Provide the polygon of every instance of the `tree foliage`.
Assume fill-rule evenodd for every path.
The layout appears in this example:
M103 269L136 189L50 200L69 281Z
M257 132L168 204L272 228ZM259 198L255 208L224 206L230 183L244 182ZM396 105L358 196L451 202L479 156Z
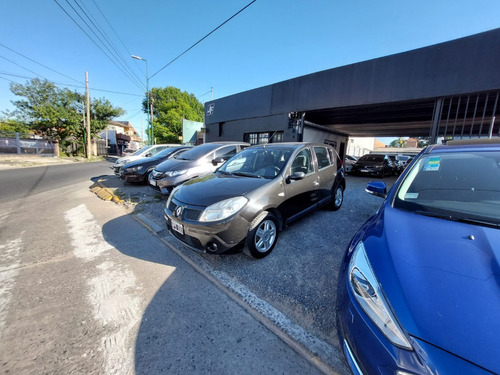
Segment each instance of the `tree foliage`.
M204 110L203 104L199 102L194 95L184 92L177 88L171 86L164 88L153 88L151 93L153 108L153 128L154 136L158 143L179 143L179 140L182 135L182 119L202 122ZM147 97L143 101L143 111L147 114Z
M10 114L10 118L7 122L13 124L24 124L24 129L32 131L51 140L76 142L81 145L85 144L84 136L86 130L84 126L85 96L77 92L59 88L50 81L35 78L25 84L12 83L10 87L12 92L21 98L12 102L17 109ZM104 129L110 120L125 113L122 108L113 106L106 98L92 99L90 108L91 114L90 131L92 137Z

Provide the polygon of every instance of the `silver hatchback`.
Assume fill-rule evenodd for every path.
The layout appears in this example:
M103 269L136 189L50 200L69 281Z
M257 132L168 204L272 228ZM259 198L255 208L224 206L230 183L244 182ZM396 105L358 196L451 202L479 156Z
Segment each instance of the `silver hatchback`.
M157 165L148 178L148 183L153 187L158 189L164 194L169 194L173 188L193 178L206 175L213 172L227 160L246 147L251 145L243 142L217 142L215 143L208 143L200 145L184 153L176 159L170 159Z

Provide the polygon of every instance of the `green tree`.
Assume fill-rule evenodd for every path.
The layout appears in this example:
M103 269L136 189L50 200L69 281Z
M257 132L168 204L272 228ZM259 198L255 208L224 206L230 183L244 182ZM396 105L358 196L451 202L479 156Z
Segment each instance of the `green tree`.
M184 92L177 88L171 86L164 88L153 88L151 91L153 107L153 128L154 136L158 143L179 143L179 140L182 135L182 119L202 122L204 110L203 104L199 102L194 95ZM147 114L147 97L143 101L143 111Z
M406 140L402 138L399 138L393 141L389 144L390 147L401 148L405 148L406 146Z
M12 92L16 95L24 98L12 102L17 109L15 112L17 120L26 124L27 126L38 134L44 136L49 139L56 139L60 141L66 137L74 133L80 125L81 117L78 113L78 101L80 95L67 89L60 89L51 82L47 80L42 80L35 78L24 85L16 83L12 83L10 87Z
M77 145L73 148L82 148L85 143L85 128L83 122L83 116L86 111L84 95L77 92L59 88L50 81L36 78L24 84L12 83L10 87L14 94L22 98L12 102L17 109L12 114L16 118L9 120L24 124L32 131L49 139L61 142L63 148L68 144ZM122 108L113 106L107 99L99 98L91 101L91 136L94 137L105 128L108 122L114 118L126 114Z

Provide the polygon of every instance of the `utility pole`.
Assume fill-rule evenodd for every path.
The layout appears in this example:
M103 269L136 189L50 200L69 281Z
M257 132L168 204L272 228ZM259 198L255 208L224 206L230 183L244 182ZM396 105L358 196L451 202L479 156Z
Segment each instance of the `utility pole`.
M88 73L86 70L85 74L86 88L86 103L87 121L86 125L87 133L87 141L86 145L87 155L87 159L91 159L91 143L90 124L90 99L89 94L88 77Z
M155 144L154 140L153 123L153 103L154 99L152 95L149 92L148 95L150 95L149 106L150 104L150 128L151 140L150 144Z

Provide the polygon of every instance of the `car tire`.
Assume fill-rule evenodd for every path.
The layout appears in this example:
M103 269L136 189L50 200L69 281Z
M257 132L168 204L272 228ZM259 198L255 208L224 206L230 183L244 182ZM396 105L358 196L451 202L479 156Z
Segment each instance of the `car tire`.
M269 213L256 227L249 232L246 238L246 247L252 257L259 259L263 258L268 255L273 249L277 241L278 235L278 222L273 214Z
M335 189L333 193L332 200L329 206L330 210L335 211L337 211L341 206L343 202L343 187L339 184Z

